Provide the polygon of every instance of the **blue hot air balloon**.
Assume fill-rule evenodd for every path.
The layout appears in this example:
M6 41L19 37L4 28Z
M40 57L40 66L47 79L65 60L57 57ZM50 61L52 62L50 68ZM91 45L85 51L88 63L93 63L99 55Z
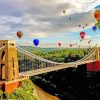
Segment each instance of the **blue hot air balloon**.
M34 39L33 42L35 46L38 46L39 42L39 40L38 39Z
M96 25L95 27L94 25L92 28L93 31L96 31L97 29Z
M100 9L100 5L98 5L94 8L97 10L99 10Z

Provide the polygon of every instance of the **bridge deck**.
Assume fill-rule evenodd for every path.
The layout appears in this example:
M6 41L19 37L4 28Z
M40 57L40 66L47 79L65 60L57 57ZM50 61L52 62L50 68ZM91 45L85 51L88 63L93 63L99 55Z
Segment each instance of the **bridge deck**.
M22 72L18 75L27 76L32 76L41 74L49 72L56 71L62 69L73 67L71 68L77 68L77 65L80 65L85 64L89 62L94 62L94 60L90 60L88 61L84 61L83 63L83 61L79 63L73 63L75 62L64 64L57 66L50 67L38 69L30 71Z

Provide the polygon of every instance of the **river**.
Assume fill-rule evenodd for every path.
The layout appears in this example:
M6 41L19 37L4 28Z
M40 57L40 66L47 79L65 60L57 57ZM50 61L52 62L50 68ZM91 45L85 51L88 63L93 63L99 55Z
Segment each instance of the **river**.
M41 100L61 100L59 98L50 94L46 92L42 89L36 85L35 84L36 91L40 99Z

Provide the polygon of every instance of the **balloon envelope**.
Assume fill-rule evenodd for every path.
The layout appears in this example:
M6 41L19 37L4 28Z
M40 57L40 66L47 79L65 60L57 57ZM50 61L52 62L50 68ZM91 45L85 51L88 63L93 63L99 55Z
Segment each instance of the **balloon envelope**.
M100 9L100 5L97 5L95 8L96 10Z
M35 46L38 46L39 42L39 40L38 39L34 39L33 42Z
M85 32L80 32L80 37L83 39L85 36Z
M98 21L95 25L100 29L100 21Z
M85 26L88 26L88 24L85 24Z
M59 48L61 45L60 41L58 44Z
M70 47L72 47L72 44L70 44Z
M78 26L81 27L81 25Z
M23 33L20 31L19 31L15 34L17 35L19 39L23 36Z
M96 25L95 27L94 25L92 28L93 31L96 31L97 29Z
M100 10L96 10L94 14L95 19L98 21L100 21Z
M71 17L69 17L70 22L71 21Z
M63 10L63 13L65 13L65 10Z

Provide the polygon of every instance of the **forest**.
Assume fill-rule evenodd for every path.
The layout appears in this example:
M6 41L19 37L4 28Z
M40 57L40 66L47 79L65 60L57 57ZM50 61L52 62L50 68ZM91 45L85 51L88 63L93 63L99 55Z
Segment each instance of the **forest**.
M35 48L30 46L31 47L27 46L22 46L22 48L38 56L40 56L44 58L52 61L60 62L64 63L63 62L65 63L74 61L78 60L82 58L90 52L92 48L38 48L40 47Z

